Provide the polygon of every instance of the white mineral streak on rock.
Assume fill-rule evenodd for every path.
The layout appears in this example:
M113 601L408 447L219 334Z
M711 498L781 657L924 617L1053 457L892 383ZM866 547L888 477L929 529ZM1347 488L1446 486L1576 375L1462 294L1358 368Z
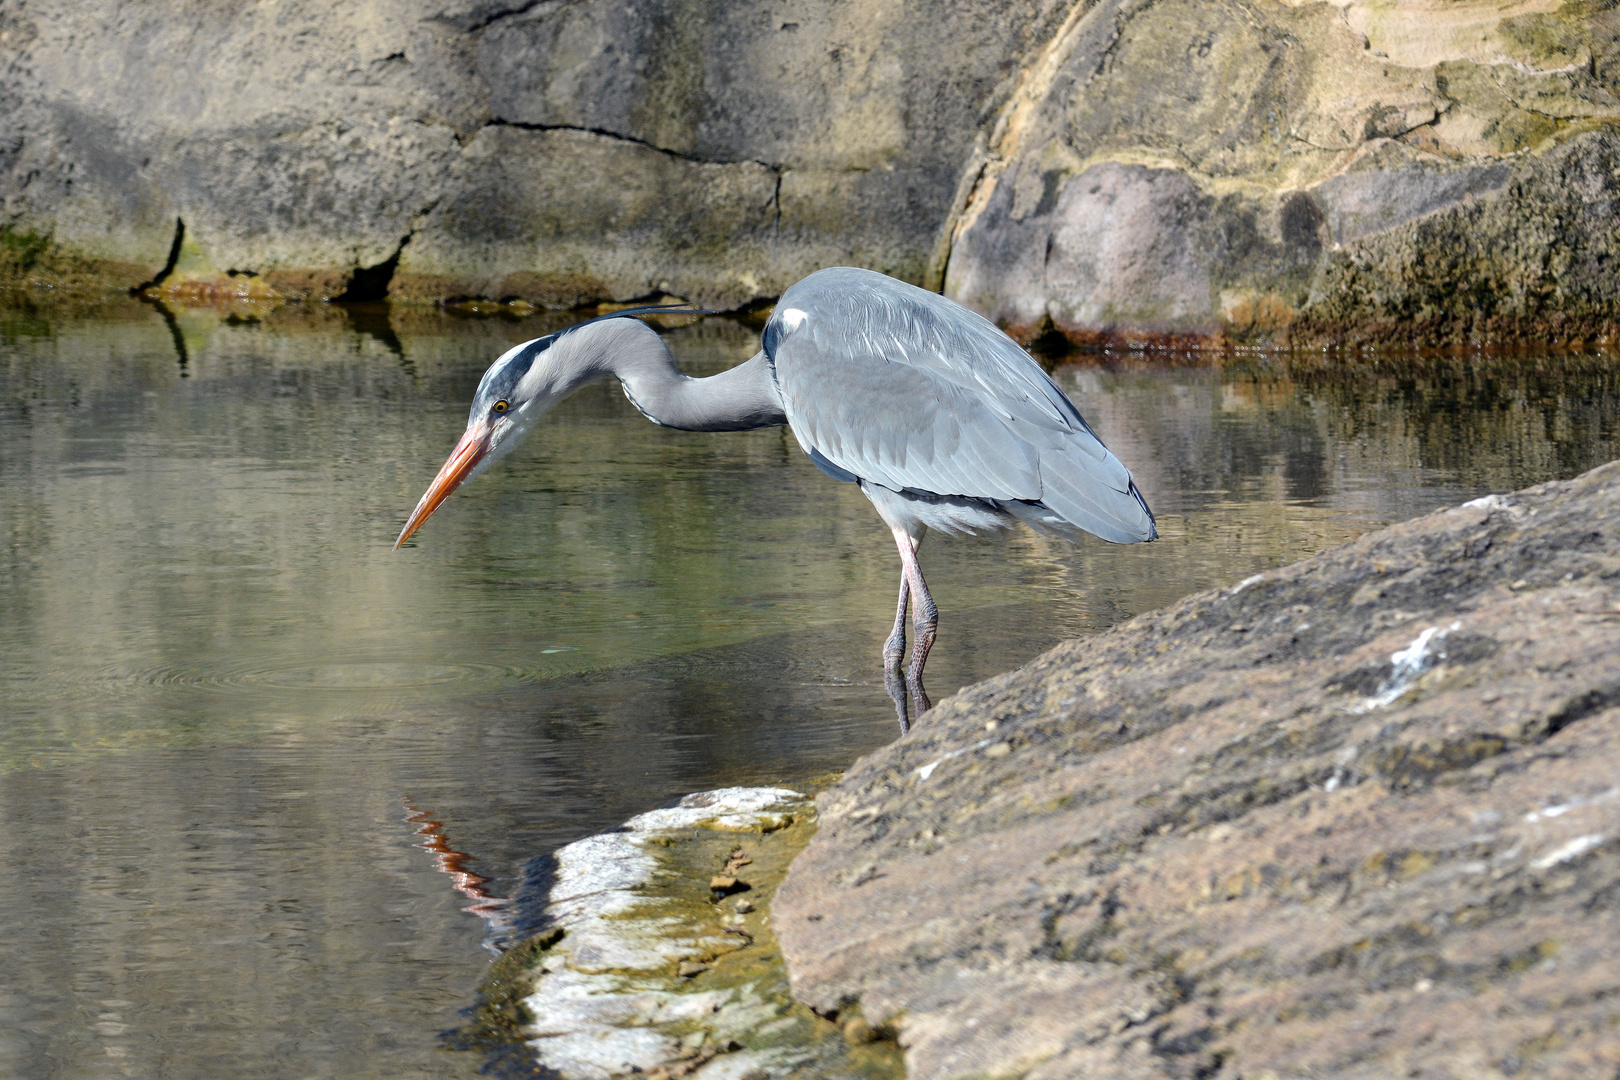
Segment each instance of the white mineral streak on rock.
M1461 625L1460 621L1454 621L1445 628L1429 627L1422 632L1405 648L1392 653L1390 658L1393 666L1390 676L1381 684L1378 693L1365 699L1351 711L1361 713L1384 707L1403 696L1417 679L1431 668L1435 659L1445 655L1431 647Z
M926 782L939 765L967 753L985 748L997 739L992 737L980 740L970 747L951 752L914 770L919 779L919 783Z
M1260 573L1251 576L1241 581L1231 589L1227 596L1234 596L1241 592L1245 589L1264 580L1266 574Z
M712 992L678 992L674 970L681 961L708 957L739 946L742 940L715 935L717 927L699 923L675 904L645 891L664 872L646 844L659 834L700 826L728 830L750 830L774 824L808 802L801 793L779 788L731 788L689 795L676 806L639 815L614 832L589 837L560 849L547 912L552 924L565 932L524 1004L535 1019L526 1032L540 1064L569 1080L604 1080L636 1071L648 1071L677 1057L682 1043L658 1027L701 1022L709 1040L725 1040L775 1019L775 1007L750 1000L745 987ZM722 1055L692 1075L708 1080L778 1070L790 1064L786 1051Z
M1530 864L1533 869L1547 869L1560 863L1574 859L1599 846L1604 842L1605 838L1602 834L1587 834L1575 838Z
M1511 505L1506 498L1497 494L1490 494L1461 504L1461 508L1476 508L1488 510L1511 509Z
M1528 823L1533 824L1545 819L1554 819L1575 810L1607 802L1620 796L1620 787L1612 787L1592 797L1573 799L1563 803L1547 806L1526 814L1524 820Z

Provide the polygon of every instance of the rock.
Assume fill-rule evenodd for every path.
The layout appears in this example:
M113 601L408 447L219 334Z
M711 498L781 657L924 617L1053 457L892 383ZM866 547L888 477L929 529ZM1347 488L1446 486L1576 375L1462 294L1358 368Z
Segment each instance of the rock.
M1620 1060L1620 576L1620 462L1573 479L1476 501L1368 535L1346 546L1137 618L1093 639L1065 643L1023 669L968 689L935 708L902 740L863 759L819 799L820 829L776 895L772 915L797 997L818 1011L856 1004L871 1024L895 1026L912 1077L1113 1077L1614 1075Z
M836 262L863 265L939 288L1026 336L1056 329L1081 342L1309 343L1339 337L1455 342L1507 337L1564 341L1620 336L1620 288L1611 272L1620 226L1620 19L1600 5L1550 5L1526 0L1434 10L1357 0L1315 5L1258 0L1238 6L1140 0L942 4L657 0L530 4L487 0L383 0L336 10L309 0L251 6L30 0L0 11L0 223L31 257L0 260L0 285L41 290L154 287L174 299L213 303L299 299L494 300L557 308L664 293L727 309L771 298L807 272Z
M711 878L710 889L720 897L724 897L735 893L749 890L751 887L749 883L730 876L718 875Z
M1620 26L1609 13L1517 3L1498 8L1466 6L1439 20L1426 8L1353 0L1337 5L1153 3L1109 0L1074 10L1059 32L1021 66L1019 87L1003 104L985 155L967 162L963 211L954 224L944 291L1028 336L1053 327L1085 342L1174 340L1309 341L1336 335L1429 342L1612 333L1620 318L1620 285L1600 271L1620 240L1616 120L1620 118Z
M535 901L521 896L512 910L542 930L511 947L493 966L471 1024L453 1038L454 1044L487 1048L525 1041L543 1072L570 1080L601 1080L631 1074L725 1080L742 1076L845 1075L852 1051L837 1030L791 999L769 918L760 918L754 934L725 927L697 868L714 865L733 851L739 835L753 835L759 901L766 906L789 861L813 831L813 813L805 796L780 788L732 788L689 795L676 806L636 816L618 829L567 845L530 867L530 879L546 885ZM901 1074L898 1051L881 1047L863 1051L862 1073L880 1080Z
M901 0L865 3L659 0L633 5L597 0L561 5L455 0L386 0L338 9L308 0L286 0L270 8L31 0L0 12L0 198L5 222L53 239L75 256L140 271L106 277L123 288L157 278L167 266L177 220L226 292L243 277L284 295L331 296L344 292L360 269L387 267L397 297L436 300L474 295L560 305L669 292L723 308L774 295L805 273L830 263L855 262L916 279L923 275L956 192L963 161L1021 56L1047 37L1062 13L1046 4L940 6L921 19Z
M738 899L734 906L734 910L739 914L746 914L755 910L754 906L748 899Z
M845 1040L852 1046L858 1046L867 1044L877 1041L878 1035L863 1017L854 1017L844 1023L842 1029Z

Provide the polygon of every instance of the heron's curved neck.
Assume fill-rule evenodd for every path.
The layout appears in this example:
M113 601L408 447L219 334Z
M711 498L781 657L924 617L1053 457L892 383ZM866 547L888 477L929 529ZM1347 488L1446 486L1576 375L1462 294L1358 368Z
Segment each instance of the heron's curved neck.
M560 345L575 337L583 376L576 385L610 374L620 380L629 399L644 415L661 425L682 430L711 431L745 430L787 423L777 384L763 353L725 372L706 378L691 378L681 373L659 335L637 318L610 319L565 336Z

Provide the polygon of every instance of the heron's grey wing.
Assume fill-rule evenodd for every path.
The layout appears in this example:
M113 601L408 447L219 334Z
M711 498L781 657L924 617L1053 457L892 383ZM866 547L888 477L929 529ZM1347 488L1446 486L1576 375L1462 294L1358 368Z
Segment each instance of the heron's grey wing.
M1047 374L993 324L941 297L869 271L837 268L812 275L785 292L764 334L791 423L802 444L848 472L891 488L1010 501L1041 502L1063 520L1114 542L1135 542L1156 536L1152 517L1126 468L1106 448Z
M1040 495L1038 461L1028 446L975 398L925 372L859 353L843 356L833 364L809 353L809 335L778 349L777 372L791 426L807 452L813 450L842 470L892 489L1005 500L1036 500Z

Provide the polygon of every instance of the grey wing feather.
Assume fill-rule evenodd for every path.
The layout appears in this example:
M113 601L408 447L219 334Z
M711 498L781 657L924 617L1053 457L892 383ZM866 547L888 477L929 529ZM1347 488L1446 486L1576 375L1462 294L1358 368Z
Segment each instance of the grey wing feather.
M1124 465L1111 454L1048 375L995 325L939 296L869 271L835 267L807 277L784 293L764 333L789 421L799 441L845 471L889 488L996 500L1032 524L1071 533L1074 526L1115 542L1135 542L1156 537L1153 518ZM1042 504L1020 510L1011 503Z

